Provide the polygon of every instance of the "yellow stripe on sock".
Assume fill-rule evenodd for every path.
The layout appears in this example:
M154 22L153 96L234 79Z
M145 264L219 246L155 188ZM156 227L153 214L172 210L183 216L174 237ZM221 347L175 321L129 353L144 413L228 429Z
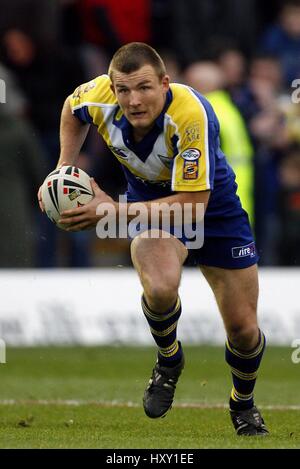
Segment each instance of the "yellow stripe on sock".
M236 390L234 386L233 387L231 393L231 398L236 402L238 402L240 400L246 401L251 399L252 397L253 399L253 392L249 394L244 394L240 393Z
M171 312L166 315L162 314L156 314L151 311L146 305L142 296L142 308L145 315L149 318L155 321L159 322L164 321L170 318L177 313L181 305L180 298L178 297L174 308Z
M170 357L171 357L176 354L179 349L179 345L177 340L175 340L170 346L163 348L159 347L159 351L162 356L167 358Z
M231 372L237 377L243 380L248 381L253 380L257 378L257 371L256 371L252 373L244 373L232 367L229 368L231 368Z
M178 321L175 321L170 327L162 331L158 331L154 329L151 326L150 329L151 333L155 335L156 336L160 337L164 337L170 334L175 329L176 329Z
M265 340L263 333L261 333L260 338L261 336L261 340L260 342L254 351L250 353L245 352L241 352L231 346L228 339L226 341L226 346L231 353L240 358L246 359L250 359L254 358L260 354L264 346Z
M235 396L234 389L233 387L231 391L231 396L230 396L233 401L238 402L238 400Z

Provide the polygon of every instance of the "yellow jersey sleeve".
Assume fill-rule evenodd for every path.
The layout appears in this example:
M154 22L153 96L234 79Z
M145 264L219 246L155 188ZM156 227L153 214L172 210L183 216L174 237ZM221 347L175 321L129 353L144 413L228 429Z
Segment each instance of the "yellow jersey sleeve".
M174 159L172 175L172 191L202 191L211 189L210 177L209 138L209 132L208 117L204 106L200 99L193 92L190 88L186 87L173 85L172 90L174 98L172 103L167 112L170 116L174 126L175 131L173 137L176 142L178 152Z
M92 123L99 127L103 120L103 114L102 110L107 106L116 104L116 99L110 87L111 83L110 79L108 75L102 75L92 80L77 87L70 98L70 104L72 113L84 123Z

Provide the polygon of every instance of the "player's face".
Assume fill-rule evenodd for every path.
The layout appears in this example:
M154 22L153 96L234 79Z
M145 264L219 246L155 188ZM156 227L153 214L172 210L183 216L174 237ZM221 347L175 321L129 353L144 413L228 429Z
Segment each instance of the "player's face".
M160 79L155 70L151 65L144 65L137 71L127 74L118 71L114 71L112 88L115 94L119 104L125 116L133 127L136 136L143 136L150 130L153 125L155 120L162 111L165 103L166 94L169 88L169 78L167 75Z

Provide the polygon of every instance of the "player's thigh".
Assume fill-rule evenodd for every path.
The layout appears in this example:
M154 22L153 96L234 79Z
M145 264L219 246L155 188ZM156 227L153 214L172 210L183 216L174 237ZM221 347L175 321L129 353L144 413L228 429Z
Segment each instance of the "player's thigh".
M257 265L253 265L243 269L227 269L205 266L201 266L201 270L212 289L216 299L227 332L234 335L235 331L248 330L250 335L257 327L257 305L259 288L258 283Z
M176 238L172 236L165 238L161 238L145 237L145 233L134 238L131 244L131 255L133 264L139 275L144 286L161 283L165 285L172 282L174 287L179 283L183 264L187 256L188 251L184 245ZM154 232L152 229L152 237Z

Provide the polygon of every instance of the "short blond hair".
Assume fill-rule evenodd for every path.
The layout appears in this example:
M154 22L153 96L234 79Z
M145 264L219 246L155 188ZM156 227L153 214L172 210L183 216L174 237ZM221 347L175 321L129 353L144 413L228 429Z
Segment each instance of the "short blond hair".
M128 74L138 70L145 65L151 65L155 70L160 80L166 75L166 68L162 59L155 49L147 44L139 42L133 42L125 45L117 50L112 59L108 71L111 81L113 81L113 72L118 71L122 73Z

